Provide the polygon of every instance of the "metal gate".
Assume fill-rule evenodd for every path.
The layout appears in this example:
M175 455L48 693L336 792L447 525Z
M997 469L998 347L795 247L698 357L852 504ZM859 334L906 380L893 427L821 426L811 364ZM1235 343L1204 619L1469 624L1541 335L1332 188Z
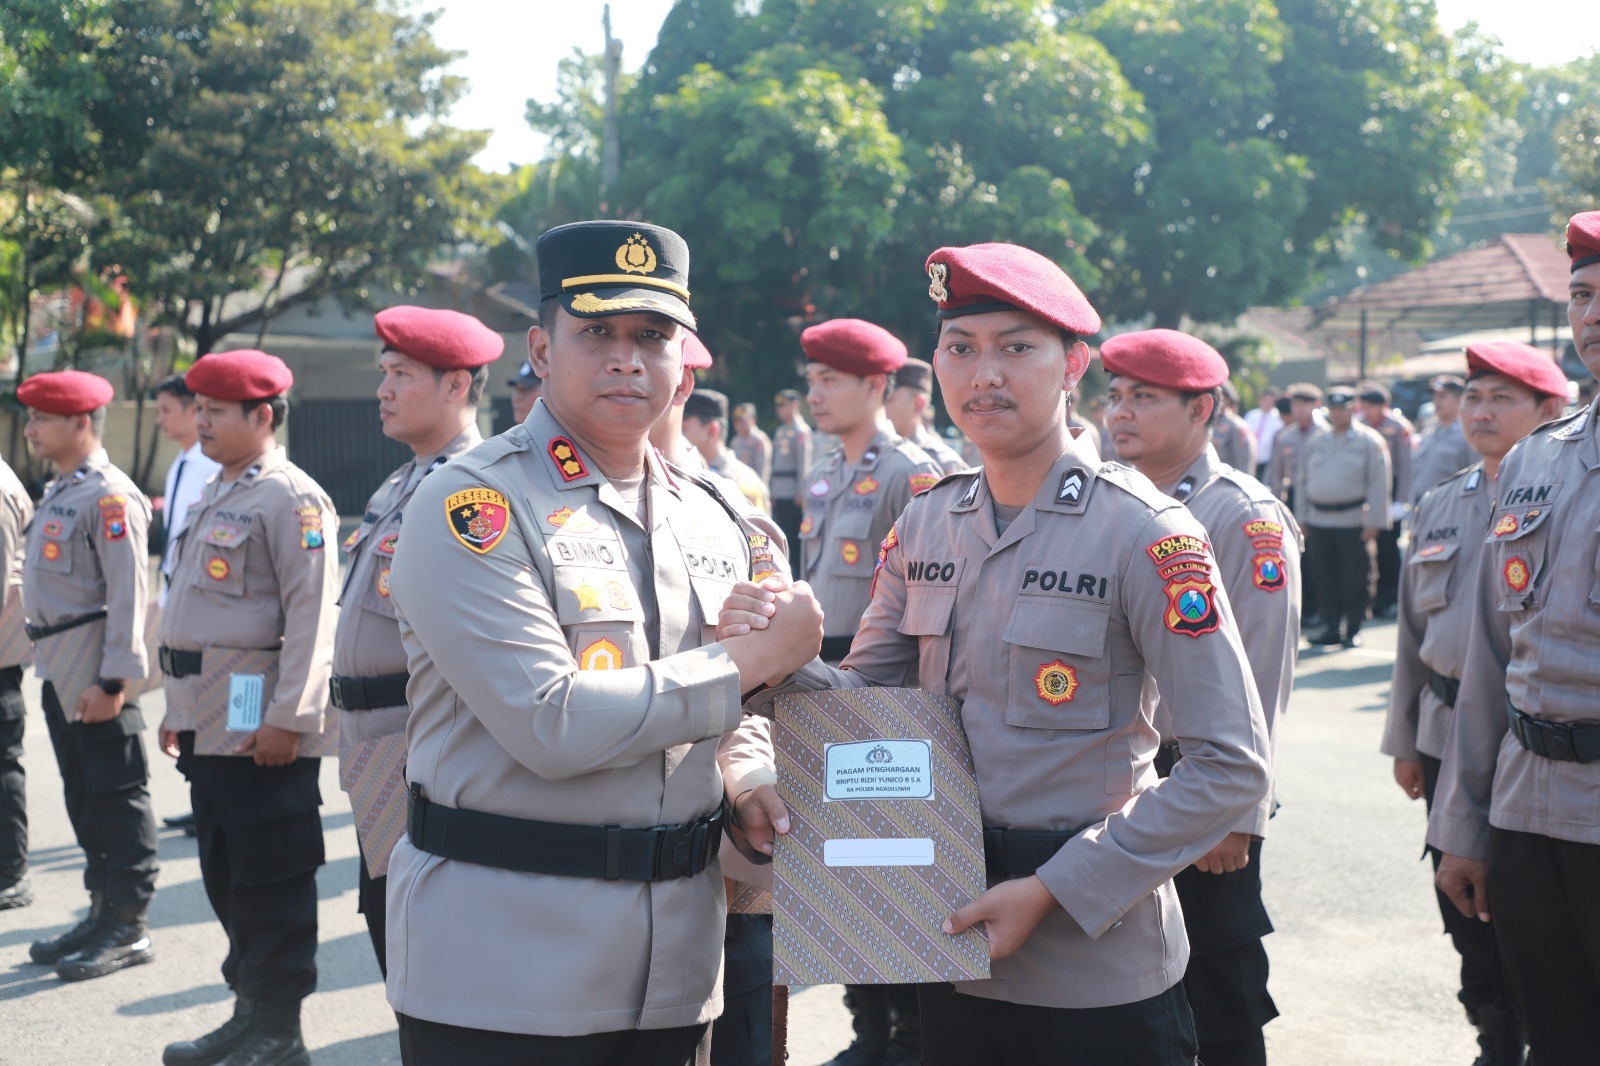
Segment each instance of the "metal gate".
M292 405L288 421L288 447L291 460L315 479L330 496L339 515L360 517L370 497L386 477L414 456L409 447L383 436L376 399L321 399L300 401Z

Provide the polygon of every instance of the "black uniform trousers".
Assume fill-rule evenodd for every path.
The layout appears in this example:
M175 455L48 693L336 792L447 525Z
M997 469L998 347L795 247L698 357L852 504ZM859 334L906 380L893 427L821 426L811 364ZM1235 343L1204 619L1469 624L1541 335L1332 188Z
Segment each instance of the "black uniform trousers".
M414 1018L402 1013L398 1015L401 1054L403 1066L458 1066L469 1063L473 1066L709 1066L711 1023L669 1029L629 1030L572 1037L560 1037L510 1033L461 1027Z
M799 530L803 520L803 509L792 499L775 499L772 503L774 521L786 537L791 555L798 557L800 538ZM799 476L803 478L804 471Z
M1337 627L1343 621L1345 636L1353 636L1360 630L1365 620L1368 604L1368 586L1371 566L1361 529L1309 526L1306 531L1306 560L1315 582L1318 612L1326 626Z
M772 914L730 913L726 919L723 986L724 1011L713 1023L710 1066L768 1066L772 1061Z
M386 953L386 896L387 876L374 878L370 875L363 852L358 848L359 869L358 882L358 911L364 918L375 953L381 974L387 978Z
M1382 611L1397 605L1400 571L1402 563L1399 542L1402 522L1396 521L1380 531L1375 541L1376 571L1376 585L1373 600L1374 611Z
M25 772L22 762L26 712L21 686L23 669L20 665L0 669L0 888L7 887L28 873L28 825L25 794Z
M1525 1028L1531 1062L1541 1066L1573 1066L1594 1062L1600 1051L1600 905L1600 846L1492 828L1487 859L1487 890L1499 957Z
M922 1066L1193 1066L1197 1053L1193 1019L1181 983L1154 997L1133 1003L1094 1008L1052 1008L962 995L949 983L919 985L923 1034Z
M257 998L302 999L314 992L316 981L317 913L316 870L326 859L320 815L319 759L301 758L286 766L261 767L249 757L194 755L194 732L178 733L180 752L178 767L190 782L202 877L209 900L229 939L229 950L220 970L234 993Z
M1471 1016L1481 1007L1503 1005L1507 997L1496 958L1493 926L1462 914L1448 896L1434 888L1445 930L1461 960L1459 1000ZM1431 813L1442 760L1421 753L1424 782L1424 797L1427 811ZM1436 873L1440 862L1441 853L1430 845L1427 849Z
M92 725L68 720L51 681L42 685L43 711L62 778L66 810L77 841L85 854L84 886L92 893L103 892L107 904L146 907L154 892L158 866L158 838L148 786L148 767L141 735L145 724L137 704L128 702L114 719Z

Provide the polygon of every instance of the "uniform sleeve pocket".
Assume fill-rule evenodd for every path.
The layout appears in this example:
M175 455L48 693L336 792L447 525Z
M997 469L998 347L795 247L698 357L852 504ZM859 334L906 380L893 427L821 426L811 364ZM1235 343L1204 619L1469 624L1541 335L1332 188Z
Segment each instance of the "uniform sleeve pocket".
M1026 728L1064 730L1094 730L1108 728L1111 719L1109 665L1104 654L1110 613L1075 603L1040 602L1028 597L1014 607L1003 638L1008 650L1010 677L1005 719L1008 725Z
M1413 568L1411 575L1415 609L1430 613L1444 609L1449 604L1449 579L1453 569L1451 562L1458 553L1459 543L1441 544L1435 543L1424 547L1408 561L1407 565Z
M902 634L910 636L942 636L948 633L956 597L956 587L921 587L911 586L907 588L905 609L897 629Z

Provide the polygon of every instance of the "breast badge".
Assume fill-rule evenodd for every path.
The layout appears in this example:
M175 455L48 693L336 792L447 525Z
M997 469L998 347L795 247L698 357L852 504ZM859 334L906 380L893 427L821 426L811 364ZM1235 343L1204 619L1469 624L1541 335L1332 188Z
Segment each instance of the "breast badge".
M570 507L563 507L547 515L547 521L552 527L572 533L581 533L592 532L600 528L600 524L584 510L574 512Z
M503 537L509 523L509 508L506 498L496 491L481 487L477 487L452 494L445 501L446 514L453 534L465 546L477 554L484 555L493 549Z
M1531 573L1527 562L1519 556L1513 556L1504 564L1503 575L1508 588L1515 592L1522 592L1527 589L1531 581Z
M391 568L385 567L379 571L376 582L376 590L379 596L386 599L390 597L391 591L390 582Z
M395 553L397 547L399 535L397 532L384 536L374 550L378 553L391 556Z
M601 607L599 590L590 585L586 581L570 590L575 595L580 610L599 610Z
M1503 538L1515 533L1519 528L1519 523L1516 516L1508 513L1502 516L1495 525L1493 531L1494 537Z
M53 519L46 522L41 530L46 537L59 537L63 529L62 523L58 520Z
M1058 659L1039 667L1034 679L1038 696L1053 706L1072 701L1079 683L1074 668L1063 663Z
M206 562L206 572L214 580L221 581L230 576L231 568L227 560L217 555Z
M622 668L623 658L620 648L610 640L602 638L585 646L578 655L578 662L580 670L616 670Z
M56 541L46 540L41 550L41 554L46 561L55 561L61 556L61 549L60 544Z
M859 496L867 496L877 491L879 487L879 482L869 476L862 481L855 484L854 489L855 494Z
M840 552L842 560L848 565L854 565L860 560L860 553L859 546L854 542L850 541L846 541L842 543Z
M613 580L606 583L606 590L608 601L612 608L619 611L631 611L632 605L627 589L621 582Z

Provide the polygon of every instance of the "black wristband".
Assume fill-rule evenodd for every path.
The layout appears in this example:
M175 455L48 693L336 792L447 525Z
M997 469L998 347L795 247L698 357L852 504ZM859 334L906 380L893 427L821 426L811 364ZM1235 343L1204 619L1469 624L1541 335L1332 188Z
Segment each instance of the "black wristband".
M121 679L100 679L96 682L104 694L112 696L120 694L125 690L125 682Z

